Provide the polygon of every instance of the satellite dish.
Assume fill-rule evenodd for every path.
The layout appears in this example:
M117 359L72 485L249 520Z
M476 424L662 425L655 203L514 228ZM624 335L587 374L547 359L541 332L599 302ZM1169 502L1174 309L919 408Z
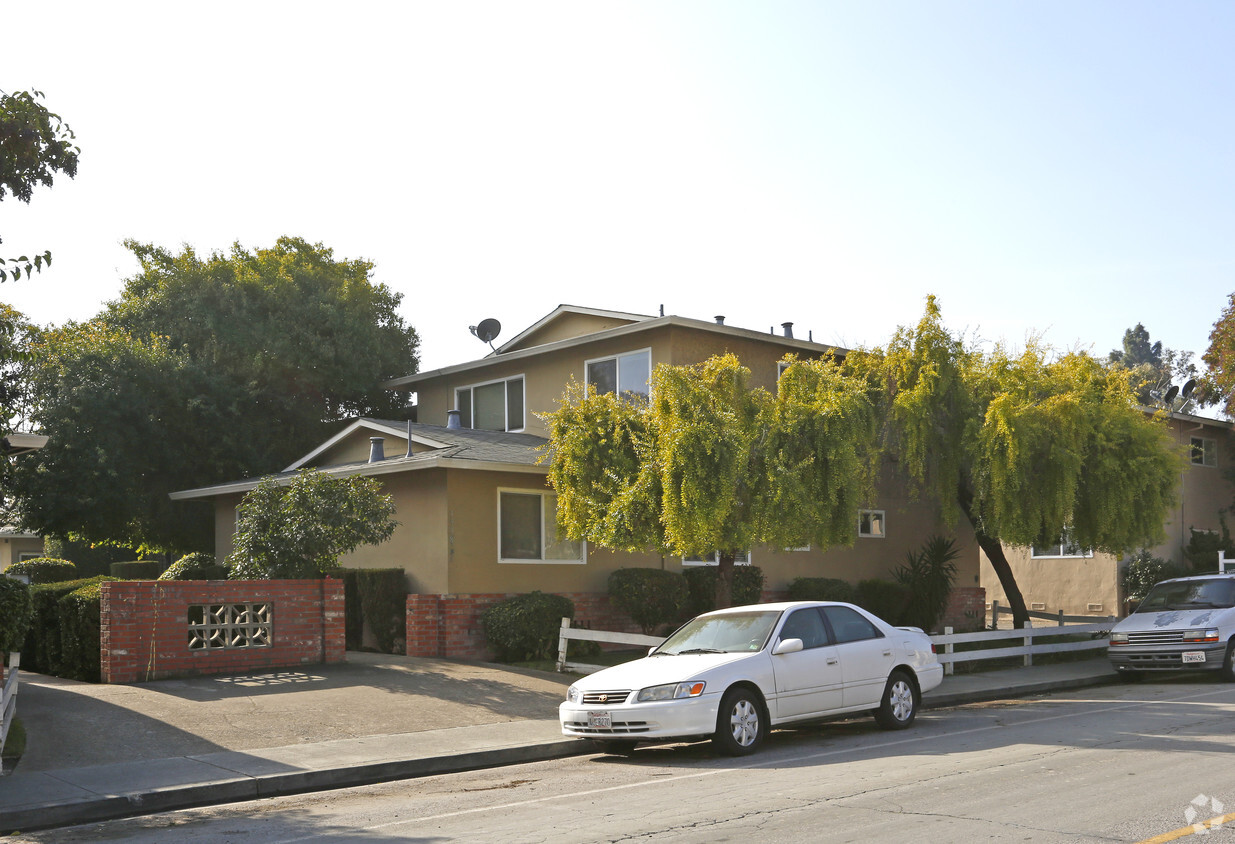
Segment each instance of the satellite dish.
M1196 379L1189 379L1184 385L1181 392L1181 396L1187 399L1196 387Z
M483 342L489 343L492 349L492 341L499 335L501 328L500 322L496 319L490 318L485 318L478 325L470 326L469 330Z
M1175 398L1179 391L1179 386L1172 385L1167 392L1164 399L1164 403L1169 405Z

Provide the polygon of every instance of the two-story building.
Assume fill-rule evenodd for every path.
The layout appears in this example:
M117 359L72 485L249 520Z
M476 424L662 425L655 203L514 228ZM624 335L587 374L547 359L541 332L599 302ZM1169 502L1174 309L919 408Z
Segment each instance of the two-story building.
M485 606L510 594L539 590L570 596L581 620L598 627L632 629L608 604L607 581L615 569L638 566L675 570L716 562L617 552L556 537L555 495L546 482L547 468L538 461L547 431L538 414L553 410L572 379L598 389L647 394L650 373L657 364L695 364L717 354L734 353L750 371L752 386L775 390L780 363L787 353L808 359L843 350L793 336L790 324L766 333L726 325L721 317L710 321L669 315L647 316L563 305L482 359L399 378L385 386L417 395L415 422L359 418L286 469L287 474L308 466L328 473L377 477L394 500L399 525L390 541L345 555L342 565L362 568L398 567L406 571L410 592L408 654L476 657L485 651L478 615ZM853 514L857 537L854 546L827 550L752 548L743 562L762 568L767 598L781 596L794 578L812 576L857 580L887 577L934 532L953 534L962 550L949 624L980 626L983 605L977 544L964 524L946 531L932 506L913 502L893 483L885 483L870 506ZM238 502L260 478L173 493L173 499L212 499L216 515L216 555L221 561L231 551Z

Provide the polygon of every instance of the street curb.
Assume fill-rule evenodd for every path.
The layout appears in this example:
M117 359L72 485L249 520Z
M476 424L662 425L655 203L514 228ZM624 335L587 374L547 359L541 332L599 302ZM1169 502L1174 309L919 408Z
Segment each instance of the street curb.
M214 782L114 795L106 795L64 802L36 805L5 811L0 826L0 835L61 827L255 799L358 786L596 753L590 743L569 738L560 741L407 760L390 761L330 769L256 776L236 774Z
M1019 685L1012 689L1000 690L986 690L925 696L921 703L921 709L938 709L968 704L1026 697L1049 692L1117 684L1124 682L1118 674L1113 673L1095 677L1062 679Z

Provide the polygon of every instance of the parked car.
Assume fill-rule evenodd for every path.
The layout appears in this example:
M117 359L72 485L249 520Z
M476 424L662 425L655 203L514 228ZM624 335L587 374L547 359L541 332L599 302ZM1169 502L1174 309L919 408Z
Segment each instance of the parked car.
M1235 647L1235 574L1215 574L1169 579L1156 584L1131 614L1113 627L1109 638L1108 655L1112 665L1121 675L1133 679L1150 672L1219 671L1226 681L1235 681L1235 670L1231 664Z
M744 606L703 614L686 623L643 658L594 673L572 684L558 712L563 735L597 741L607 752L626 752L640 742L711 737L719 751L734 756L755 752L771 727L868 710L885 729L904 729L913 723L922 693L938 686L944 675L929 638L920 628L895 627L852 604L829 602L790 602Z

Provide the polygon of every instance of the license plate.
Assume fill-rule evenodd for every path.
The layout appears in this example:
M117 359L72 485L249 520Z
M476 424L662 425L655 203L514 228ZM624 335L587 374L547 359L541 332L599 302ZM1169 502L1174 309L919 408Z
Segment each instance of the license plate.
M598 729L611 729L612 725L610 712L588 712L588 727Z
M1186 664L1189 663L1202 663L1206 662L1206 656L1205 652L1200 651L1182 652L1182 662Z

